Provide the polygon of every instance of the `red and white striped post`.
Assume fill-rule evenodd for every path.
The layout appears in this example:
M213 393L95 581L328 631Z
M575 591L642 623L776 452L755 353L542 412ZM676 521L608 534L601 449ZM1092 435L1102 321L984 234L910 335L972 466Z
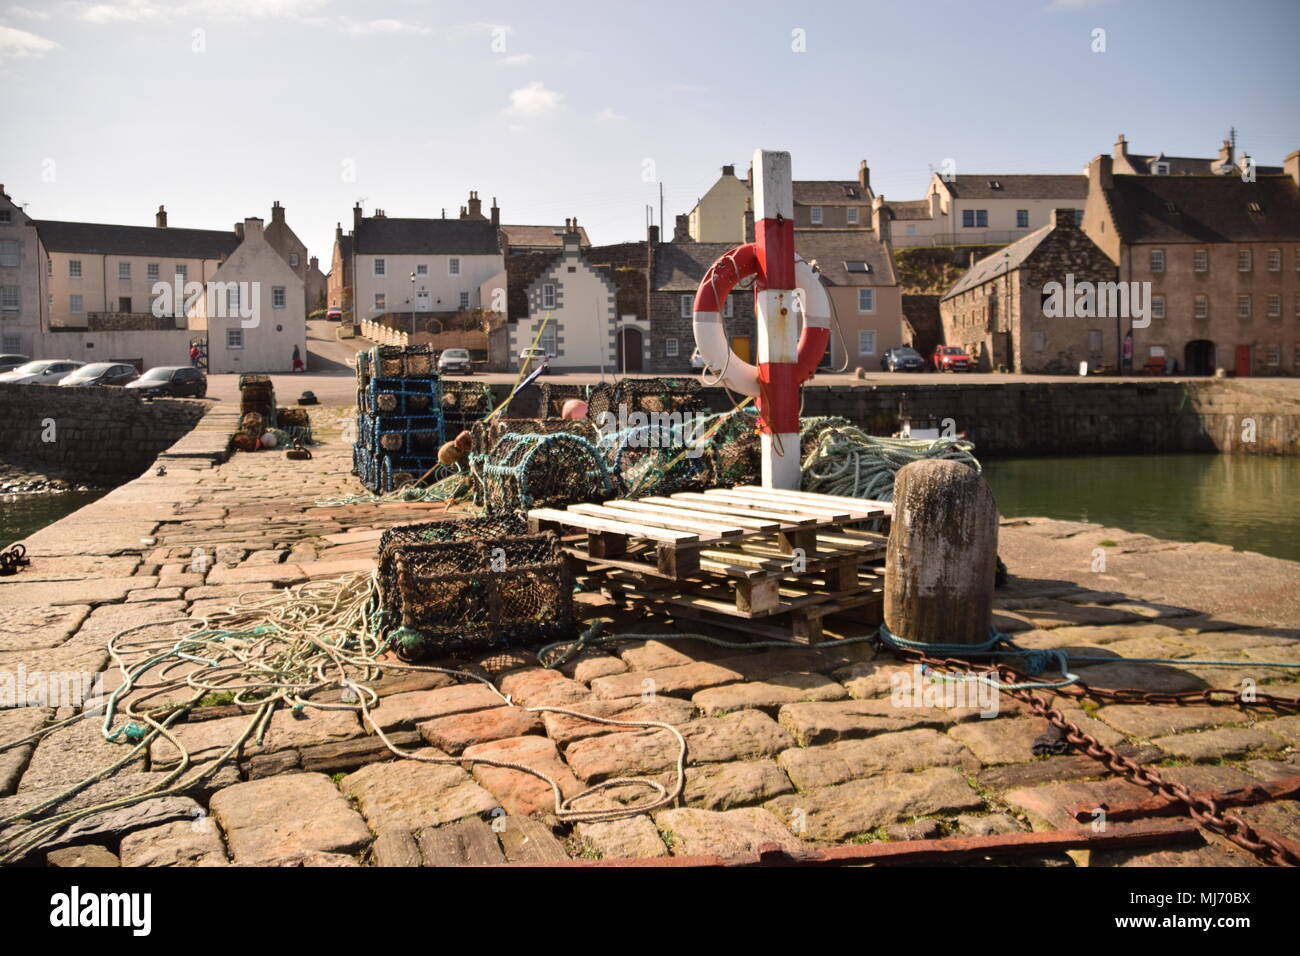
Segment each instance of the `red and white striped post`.
M794 301L796 288L791 157L787 151L756 150L753 158L754 178L755 240L760 277L755 287L759 392L756 402L761 422L761 474L763 487L798 490L802 482L799 437L799 391L803 378L797 367L799 330Z

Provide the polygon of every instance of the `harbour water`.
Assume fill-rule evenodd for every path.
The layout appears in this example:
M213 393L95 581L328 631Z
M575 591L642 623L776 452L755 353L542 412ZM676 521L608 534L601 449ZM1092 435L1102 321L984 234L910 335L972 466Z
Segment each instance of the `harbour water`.
M54 522L103 496L110 489L96 489L87 491L73 491L55 494L5 495L0 496L0 549Z

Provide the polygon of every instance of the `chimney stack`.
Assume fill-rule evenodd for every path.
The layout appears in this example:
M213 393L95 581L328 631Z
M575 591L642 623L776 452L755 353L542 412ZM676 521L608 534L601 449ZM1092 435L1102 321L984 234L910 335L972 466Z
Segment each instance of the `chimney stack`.
M467 218L473 220L483 220L484 218L481 212L481 202L476 191L470 191L466 215L461 218Z
M1120 133L1114 147L1114 158L1127 158L1127 144L1124 134Z
M359 202L354 205L354 214L353 218L354 230L359 230L363 219L363 211L360 202Z
M493 197L492 201L492 205L490 209L490 220L493 227L499 228L500 224L500 211L498 206L496 197Z
M566 256L574 256L579 255L581 240L576 217L565 220L565 231L562 237L563 250Z
M285 220L285 210L278 200L273 202L272 211L272 222L283 224Z
M234 232L238 239L242 242L244 238L244 222L236 222L233 227Z
M311 269L319 269L319 260L317 256L312 256L309 260L309 265Z
M891 240L891 230L890 221L893 214L886 208L883 194L873 197L872 208L872 227L876 234L877 241L883 244L888 244Z
M263 220L259 217L247 217L244 222L240 233L241 237L250 237L263 235Z
M747 199L745 209L743 216L743 241L749 243L755 241L755 222L754 213L752 207L752 200Z
M336 243L341 243L343 236L343 232L341 226L341 222L336 222L336 228L335 239Z
M160 205L156 214L156 227L161 228L167 228L167 214L164 206Z
M675 227L672 241L675 243L683 243L692 241L689 231L689 214L678 214L675 219Z
M734 165L724 165L722 168L722 175L725 177L735 177L735 169Z
M1090 193L1094 188L1109 189L1113 186L1113 162L1112 157L1099 154L1089 164L1088 169L1089 189Z
M1232 164L1234 160L1234 151L1233 146L1230 140L1225 139L1222 142L1219 152L1219 160L1221 164Z
M868 161L864 159L860 161L858 176L859 186L865 191L870 190L870 181Z
M1300 150L1291 152L1284 160L1284 170L1287 175L1291 177L1296 186L1300 188Z
M660 231L659 226L653 224L648 226L647 235L647 242L652 248L660 243Z
M1064 228L1068 229L1076 227L1076 216L1074 208L1054 208L1051 212L1050 219L1053 229Z

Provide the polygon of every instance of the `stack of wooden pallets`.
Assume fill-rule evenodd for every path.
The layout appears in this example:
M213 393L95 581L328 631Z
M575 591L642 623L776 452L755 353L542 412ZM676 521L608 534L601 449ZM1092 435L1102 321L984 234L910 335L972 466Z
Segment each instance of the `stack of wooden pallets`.
M743 486L655 497L571 505L567 509L539 508L528 511L530 530L556 529L576 573L596 578L613 596L674 616L710 622L757 635L817 641L825 616L852 611L868 622L879 621L884 551L892 504L802 492Z

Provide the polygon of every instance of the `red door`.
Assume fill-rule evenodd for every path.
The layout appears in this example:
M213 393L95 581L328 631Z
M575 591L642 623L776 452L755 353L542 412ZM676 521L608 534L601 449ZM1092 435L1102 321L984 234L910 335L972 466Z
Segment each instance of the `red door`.
M1251 375L1251 357L1252 347L1248 345L1237 345L1235 352L1235 375L1239 377L1247 377Z

